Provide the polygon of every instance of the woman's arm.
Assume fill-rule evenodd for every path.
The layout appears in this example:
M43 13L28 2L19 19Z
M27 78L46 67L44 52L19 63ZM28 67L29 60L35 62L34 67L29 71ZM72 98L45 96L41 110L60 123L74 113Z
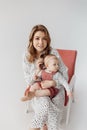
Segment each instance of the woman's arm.
M44 88L49 88L54 86L55 88L56 84L56 81L54 80L43 80L45 81L41 81L41 87Z
M23 56L23 66L24 78L27 85L27 86L30 85L30 84L32 81L34 74L34 70L33 72L34 65L33 64L28 62L26 56L26 52Z

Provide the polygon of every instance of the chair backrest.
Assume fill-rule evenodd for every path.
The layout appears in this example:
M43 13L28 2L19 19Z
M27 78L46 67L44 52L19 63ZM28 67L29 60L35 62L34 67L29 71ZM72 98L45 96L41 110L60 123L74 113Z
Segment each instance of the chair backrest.
M67 50L61 49L57 49L57 50L59 53L64 63L68 68L69 81L68 82L70 81L75 71L75 65L76 61L77 51L75 50Z

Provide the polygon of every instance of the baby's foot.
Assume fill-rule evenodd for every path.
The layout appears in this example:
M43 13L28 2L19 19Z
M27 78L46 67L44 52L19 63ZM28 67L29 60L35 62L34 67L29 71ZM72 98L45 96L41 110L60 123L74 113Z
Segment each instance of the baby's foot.
M34 92L30 92L29 91L28 96L25 96L21 98L21 101L25 101L30 100L33 98L34 98L35 95Z
M29 100L27 96L25 96L21 98L21 101L25 101Z

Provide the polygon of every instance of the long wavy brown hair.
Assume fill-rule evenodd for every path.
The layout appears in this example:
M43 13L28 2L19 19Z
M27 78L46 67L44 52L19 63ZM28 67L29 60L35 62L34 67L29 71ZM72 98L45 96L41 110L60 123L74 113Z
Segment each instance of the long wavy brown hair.
M37 56L37 52L33 45L33 40L34 36L37 31L41 31L45 33L47 41L47 47L42 51L44 52L42 52L40 57L44 58L45 56L49 54L51 49L50 45L51 39L49 33L47 29L44 25L37 25L33 27L30 34L29 39L29 43L27 49L28 52L27 56L27 60L30 62L34 62Z

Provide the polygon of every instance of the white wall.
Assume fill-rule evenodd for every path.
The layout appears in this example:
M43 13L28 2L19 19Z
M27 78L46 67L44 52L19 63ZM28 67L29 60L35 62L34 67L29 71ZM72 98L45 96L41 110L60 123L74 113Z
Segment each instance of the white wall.
M72 49L76 49L78 52L76 67L76 73L77 77L76 86L76 93L75 91L76 101L72 107L70 123L67 129L68 130L87 130L87 125L86 121L87 115L87 100L86 102L87 96L87 78L86 80L87 74L87 59L86 57L87 53L86 49L87 37L87 1L85 0L13 0L15 1L9 0L0 0L0 105L0 129L3 130L7 129L10 130L27 130L28 128L29 117L25 113L25 108L26 108L25 104L20 102L20 98L23 94L25 87L25 83L23 75L22 64L22 55L25 47L28 42L28 38L29 32L30 32L32 27L37 24L43 24L47 27L50 32L52 40L52 44L55 48Z

